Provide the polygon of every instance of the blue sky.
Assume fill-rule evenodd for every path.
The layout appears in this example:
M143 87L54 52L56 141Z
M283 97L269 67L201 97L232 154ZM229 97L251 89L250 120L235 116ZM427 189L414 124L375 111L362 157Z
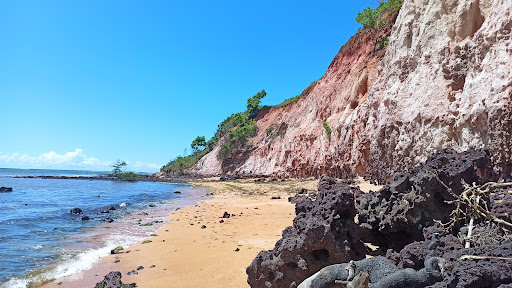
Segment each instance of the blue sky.
M356 32L359 25L354 19L364 7L375 6L376 1L234 1L38 1L20 1L0 0L0 100L1 118L0 167L21 168L51 168L108 170L108 165L119 158L128 162L130 170L155 172L172 158L182 154L196 136L203 135L209 140L220 122L232 113L245 110L247 99L264 88L268 93L262 104L273 105L298 94L311 83L322 76L341 46Z

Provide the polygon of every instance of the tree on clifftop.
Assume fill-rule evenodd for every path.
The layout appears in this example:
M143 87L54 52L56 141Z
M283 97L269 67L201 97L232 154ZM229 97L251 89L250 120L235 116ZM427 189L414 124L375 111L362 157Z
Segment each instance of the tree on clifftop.
M249 119L254 119L257 115L260 109L259 103L260 104L261 103L261 99L265 97L267 94L265 90L262 90L252 97L247 99L247 110L246 112Z
M205 148L207 145L206 141L204 136L199 136L191 143L191 147L194 153L198 151L202 148Z

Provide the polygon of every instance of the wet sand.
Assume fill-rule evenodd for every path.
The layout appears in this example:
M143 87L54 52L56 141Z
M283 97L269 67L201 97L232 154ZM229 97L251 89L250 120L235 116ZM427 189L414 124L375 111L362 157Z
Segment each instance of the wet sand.
M204 180L191 183L206 187L215 195L197 205L184 208L173 212L168 219L171 223L154 232L157 236L148 238L149 243L140 242L125 249L122 253L101 258L91 269L47 284L42 287L92 287L111 271L119 271L123 274L122 282L127 283L135 282L140 287L248 287L245 269L261 250L272 249L276 241L281 238L281 231L291 224L294 217L294 205L288 203L287 198L293 195L301 188L316 190L317 180L256 183L250 180L239 180L232 182L220 182ZM137 270L138 274L126 275L131 270ZM220 218L228 211L230 218ZM277 195L282 199L270 199ZM140 266L144 266L140 271L135 269Z

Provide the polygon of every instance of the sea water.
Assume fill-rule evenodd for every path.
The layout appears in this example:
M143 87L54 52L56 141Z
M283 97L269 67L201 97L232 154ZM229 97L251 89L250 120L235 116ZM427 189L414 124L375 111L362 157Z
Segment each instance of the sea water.
M0 287L23 287L66 276L88 269L100 257L108 255L116 246L127 246L147 237L165 222L165 218L174 209L199 202L205 195L205 190L188 185L148 182L124 182L93 180L18 178L12 176L61 176L78 175L82 176L103 174L108 172L61 170L29 170L0 168L0 186L12 187L14 192L0 193ZM80 208L84 213L80 215L70 213L71 208ZM90 221L81 221L84 215L90 216ZM115 210L106 213L108 206L114 206ZM115 221L108 223L109 218Z

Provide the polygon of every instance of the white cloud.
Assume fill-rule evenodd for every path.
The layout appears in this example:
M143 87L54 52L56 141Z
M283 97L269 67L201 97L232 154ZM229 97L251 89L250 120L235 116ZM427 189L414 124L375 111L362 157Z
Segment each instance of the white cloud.
M136 168L133 170L139 171L138 169L144 169L140 171L157 171L164 165L159 165L151 163L146 163L138 161L136 162L132 164L128 163L130 166Z
M59 154L53 151L39 155L41 156L31 156L27 154L14 153L9 155L0 152L0 166L11 168L38 168L61 169L81 169L104 170L110 170L112 162L106 161L102 161L93 157L88 157L83 154L83 149L76 148L75 151ZM148 172L154 172L158 171L161 165L150 163L145 163L137 161L132 165L129 164L128 168L135 171L139 172L143 171Z

